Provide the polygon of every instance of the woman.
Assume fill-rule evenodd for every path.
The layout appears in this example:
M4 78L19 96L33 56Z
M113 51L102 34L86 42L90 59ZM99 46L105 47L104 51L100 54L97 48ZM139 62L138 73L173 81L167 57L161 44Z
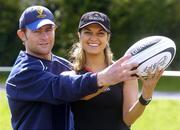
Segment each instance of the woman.
M83 98L85 100L81 100L71 103L72 111L74 115L74 125L76 130L129 130L131 125L135 122L136 119L140 117L147 105L151 100L152 95L155 87L162 73L162 70L157 70L154 76L150 71L147 79L140 78L142 81L142 94L138 100L138 84L137 80L126 81L109 87L108 85L102 87L97 93L89 95ZM107 67L113 63L111 50L110 49L109 44L111 32L110 31L110 21L106 14L95 11L85 13L82 17L81 17L78 30L79 42L73 45L71 52L70 60L72 61L74 69L76 73L80 74L88 72L93 72L95 73L100 71Z

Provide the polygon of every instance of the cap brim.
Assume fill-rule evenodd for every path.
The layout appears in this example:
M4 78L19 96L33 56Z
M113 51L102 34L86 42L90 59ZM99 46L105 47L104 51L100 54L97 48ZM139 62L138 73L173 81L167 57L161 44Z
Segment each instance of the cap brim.
M93 21L89 22L78 28L80 29L85 28L83 27L87 26L91 24L95 24L93 23L99 24L102 28L103 26L103 28L106 32L110 33L110 30L105 27L102 23L96 21Z
M26 29L27 28L33 31L37 30L41 27L48 24L54 25L56 24L52 21L48 19L41 19L39 20L34 22L28 25L26 25Z

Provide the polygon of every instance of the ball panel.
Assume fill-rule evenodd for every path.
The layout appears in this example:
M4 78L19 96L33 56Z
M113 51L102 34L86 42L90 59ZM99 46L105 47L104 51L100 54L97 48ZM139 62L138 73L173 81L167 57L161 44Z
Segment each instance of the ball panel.
M152 57L151 57L140 64L137 69L138 71L138 75L145 76L146 76L149 69L151 69L153 73L154 73L158 66L161 68L166 68L170 61L171 61L172 57L171 53L169 52L162 52L164 53L160 53Z
M162 36L151 36L140 40L134 44L126 51L125 55L130 53L132 56L128 61L128 63L133 63L131 62L139 63L138 70L138 75L143 76L147 76L147 72L148 68L151 68L155 73L155 71L158 66L163 68L166 69L170 64L174 58L176 53L176 47L174 41L166 37Z
M133 56L137 54L143 52L141 51L145 50L150 47L158 43L158 41L148 42L146 40L142 40L138 42L137 42L128 49L125 54L128 54L129 53Z
M167 47L171 47L175 48L175 46L174 42L170 39L165 37L159 36L151 36L153 37L148 37L141 40L132 45L126 52L125 54L131 53L130 54L133 56L138 54L139 53L148 49L150 49L150 50L154 48L158 49L159 48L161 50L163 50L163 48L166 49Z

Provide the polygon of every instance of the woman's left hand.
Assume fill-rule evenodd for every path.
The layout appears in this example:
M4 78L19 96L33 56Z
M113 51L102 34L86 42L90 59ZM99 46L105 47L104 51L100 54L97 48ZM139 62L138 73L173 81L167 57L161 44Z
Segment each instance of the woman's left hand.
M162 69L157 68L155 72L155 74L154 72L153 74L151 69L148 70L148 76L146 77L139 77L142 82L142 96L146 99L151 98L153 94L155 87L156 87L159 80L164 70Z

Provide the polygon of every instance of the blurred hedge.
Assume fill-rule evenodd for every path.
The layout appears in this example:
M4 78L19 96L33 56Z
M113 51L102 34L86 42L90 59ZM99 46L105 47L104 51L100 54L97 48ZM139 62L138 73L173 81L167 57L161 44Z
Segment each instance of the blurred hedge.
M12 65L20 49L24 48L20 41L16 35L16 31L18 28L18 20L21 13L27 6L35 4L43 5L48 7L54 14L56 18L56 23L58 27L56 34L56 42L53 51L56 54L67 58L67 53L73 43L77 41L77 29L79 20L82 14L88 11L97 10L106 13L110 17L111 21L112 34L111 41L111 46L114 53L115 59L121 57L129 46L135 42L147 36L154 35L163 35L169 37L175 41L177 48L177 53L175 59L169 68L177 71L180 64L180 54L179 56L180 44L179 46L180 39L179 34L180 36L180 1L178 0L113 0L106 0L102 1L96 0L35 0L31 0L31 2L27 0L5 0L7 1L0 0L0 20L1 18L0 25L0 66Z

